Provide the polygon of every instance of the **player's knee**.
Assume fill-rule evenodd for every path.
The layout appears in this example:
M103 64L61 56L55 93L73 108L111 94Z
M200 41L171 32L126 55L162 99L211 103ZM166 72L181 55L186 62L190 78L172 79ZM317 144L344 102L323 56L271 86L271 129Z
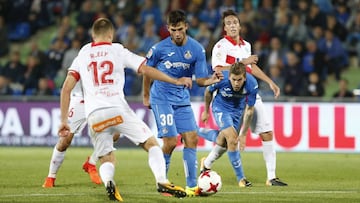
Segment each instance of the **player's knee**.
M266 132L260 133L260 138L261 136L262 141L269 141L273 140L273 131L270 131Z

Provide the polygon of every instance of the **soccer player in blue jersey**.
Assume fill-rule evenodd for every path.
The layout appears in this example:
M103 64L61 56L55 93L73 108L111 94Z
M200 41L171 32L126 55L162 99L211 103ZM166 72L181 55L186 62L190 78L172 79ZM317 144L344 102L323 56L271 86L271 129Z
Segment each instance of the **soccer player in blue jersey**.
M222 17L225 36L214 45L212 52L212 66L213 70L228 70L231 65L232 64L239 61L245 64L247 72L267 83L274 93L276 99L280 94L280 88L257 66L258 56L254 55L251 55L251 44L245 40L240 35L241 28L239 16L233 10L229 10L224 12ZM262 140L263 155L266 167L267 175L266 185L271 186L287 186L287 183L283 182L277 177L275 172L276 168L276 153L273 140L273 131L271 123L267 115L266 109L259 94L258 93L255 105L256 119L253 119L251 126L252 133L260 136ZM202 133L202 128L198 134L208 140L215 141L217 136L216 132ZM239 181L239 187L246 187L251 186L251 181Z
M246 73L246 69L244 64L240 62L236 62L230 66L230 70L224 71L224 79L220 82L212 85L206 88L204 96L205 100L205 109L201 116L202 122L207 122L210 115L209 111L211 102L212 102L212 112L217 124L219 127L219 132L216 138L216 144L207 157L202 159L200 169L202 173L206 170L210 170L213 163L223 155L227 151L228 156L237 178L238 183L243 182L244 186L248 182L244 175L240 154L238 146L238 142L240 141L240 150L243 150L245 146L246 134L250 126L254 112L254 107L258 90L258 85L256 79L251 74ZM243 127L239 135L241 124L241 119L243 116Z
M198 128L191 106L189 89L182 87L178 87L169 83L157 81L153 81L150 91L151 80L145 77L143 82L144 98L144 105L151 107L156 121L158 132L158 137L162 139L163 143L163 151L166 164L166 170L168 171L170 165L171 155L177 144L177 135L180 134L183 142L184 142L183 159L185 169L186 183L186 191L188 196L197 196L197 158L196 149L198 140L198 136L197 132ZM207 86L220 81L223 77L221 71L215 71L211 77L208 76L205 51L201 44L186 34L188 27L185 13L180 10L174 10L169 13L167 21L168 29L170 36L156 44L150 49L147 55L147 65L155 67L159 70L175 78L184 77L191 77L195 75L196 81L199 86Z

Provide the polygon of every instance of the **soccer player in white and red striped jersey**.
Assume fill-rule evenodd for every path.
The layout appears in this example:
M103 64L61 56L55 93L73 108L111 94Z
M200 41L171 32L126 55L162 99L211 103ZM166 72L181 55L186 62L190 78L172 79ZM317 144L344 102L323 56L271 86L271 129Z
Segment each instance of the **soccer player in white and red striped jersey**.
M59 136L69 136L68 114L70 99L70 93L79 79L83 88L84 98L85 113L89 127L94 147L94 153L100 160L99 174L106 188L109 198L116 201L122 201L122 198L116 186L114 178L115 168L115 157L113 151L113 132L122 133L130 140L136 144L141 146L149 155L149 164L156 180L158 192L172 195L176 197L182 197L186 196L185 190L178 186L173 185L167 180L165 172L165 163L162 151L148 126L141 120L136 115L130 107L125 99L123 90L125 81L124 76L124 67L130 68L141 74L145 75L155 80L160 80L182 86L191 87L192 82L191 78L185 77L175 79L151 67L145 65L145 58L137 55L131 52L118 43L112 43L114 32L114 28L111 22L105 18L99 18L94 23L92 27L92 34L93 42L83 46L70 67L62 88L60 99L61 119L59 130Z
M64 160L67 148L69 147L73 139L73 137L81 133L87 124L85 115L84 104L84 100L82 88L80 82L77 82L71 93L71 97L69 106L68 121L70 129L70 133L69 136L63 137L59 137L57 144L54 147L49 166L49 172L42 186L42 187L46 188L50 188L55 187L55 182L57 174ZM96 162L99 159L92 154L84 163L83 166L84 171L89 174L91 181L96 184L101 184L101 179L98 174L96 167ZM119 139L120 135L119 133L115 133L113 139L115 143Z
M241 62L247 65L247 71L256 77L268 83L273 92L276 99L280 94L280 90L278 86L256 65L258 58L256 55L251 55L251 44L243 39L240 35L241 26L239 18L235 12L230 10L224 12L222 17L223 23L223 28L225 32L225 36L214 45L212 52L212 64L213 70L228 70L231 64L237 62ZM261 136L263 148L263 156L266 164L267 176L266 185L271 186L284 186L288 185L277 178L275 173L276 165L276 153L273 142L273 132L271 124L268 119L265 107L258 93L255 105L255 110L257 119L253 119L253 123L251 129L253 133ZM251 186L251 182L244 179L247 181L239 181L239 187L246 187ZM206 135L199 133L199 135L207 139L214 141L215 136L210 133ZM239 140L244 142L247 140L243 139Z

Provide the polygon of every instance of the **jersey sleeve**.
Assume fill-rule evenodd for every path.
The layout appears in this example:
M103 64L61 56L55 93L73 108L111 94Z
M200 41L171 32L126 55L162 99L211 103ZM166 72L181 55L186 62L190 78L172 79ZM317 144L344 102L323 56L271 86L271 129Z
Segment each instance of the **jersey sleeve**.
M205 51L201 46L201 52L198 52L197 59L195 63L195 74L196 78L207 78L208 76L207 62L206 61Z
M156 67L157 62L156 61L156 54L157 56L156 50L156 46L152 46L147 53L146 58L147 59L146 64L149 66Z
M122 49L122 53L121 57L123 58L125 67L131 68L137 72L140 67L145 61L146 60L145 58L134 53L123 47L121 47Z
M220 66L226 66L226 51L224 49L225 47L221 45L221 41L220 41L216 43L212 50L212 58L211 60L212 66L213 71L215 67Z
M248 74L246 74L247 80L247 85L246 87L249 94L248 93L247 100L247 104L250 106L254 106L256 101L256 96L258 92L258 84L256 80L252 75Z
M79 73L81 65L80 58L79 54L78 57L77 55L68 69L68 73L70 73L78 82L80 79L80 75Z

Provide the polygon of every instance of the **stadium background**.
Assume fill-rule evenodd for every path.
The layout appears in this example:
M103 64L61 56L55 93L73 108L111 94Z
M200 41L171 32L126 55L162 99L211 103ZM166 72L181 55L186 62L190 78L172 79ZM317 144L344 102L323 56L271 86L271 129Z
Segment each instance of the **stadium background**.
M358 0L343 1L339 0L301 0L297 1L279 0L230 0L220 1L204 0L154 1L148 0L126 1L71 1L67 0L37 1L13 0L15 1L0 1L0 40L2 45L0 49L0 87L1 91L0 108L0 145L13 146L53 146L57 140L56 130L59 118L58 102L61 85L70 62L77 52L79 47L90 40L88 31L92 21L98 17L105 16L113 20L117 30L116 39L134 52L144 55L151 45L167 36L164 18L169 10L177 8L184 9L188 14L189 34L201 42L207 51L207 56L209 60L212 46L222 35L219 13L229 7L237 11L241 20L244 39L252 43L254 53L260 56L260 65L267 74L272 74L272 69L279 70L280 76L271 75L282 89L282 97L278 100L274 101L265 85L260 84L263 96L274 126L277 151L360 152L360 127L357 123L360 109L359 98L355 95L350 98L336 98L332 95L339 89L340 79L325 69L327 63L323 60L320 67L312 67L306 62L311 55L306 46L306 42L313 40L320 44L324 31L331 30L340 43L338 49L343 49L339 64L340 78L346 78L348 82L348 91L353 92L359 88L360 82L359 56L360 4ZM154 122L150 111L141 105L141 78L132 72L127 72L125 94L138 115L145 120L156 133ZM300 82L294 85L298 88L299 92L285 92L285 83L295 77L285 71L290 68L289 55L294 55L298 58L296 78L300 78ZM307 80L311 72L317 72L320 79L319 86L323 86L325 90L323 96L314 96L307 91L311 85ZM193 106L197 119L203 108L201 101L203 89L196 86L192 89ZM293 16L299 16L302 29L307 30L302 39L299 34L292 35L287 32L293 26ZM74 139L73 146L90 146L90 142L85 132ZM249 150L261 150L257 136L248 136ZM273 59L273 43L277 38L281 44L275 61ZM319 23L315 20L311 21L312 7L317 7L320 12ZM210 149L211 143L200 140L199 149ZM125 139L120 139L118 146L133 146ZM208 127L217 128L211 121ZM303 8L302 2L306 4L308 8Z

